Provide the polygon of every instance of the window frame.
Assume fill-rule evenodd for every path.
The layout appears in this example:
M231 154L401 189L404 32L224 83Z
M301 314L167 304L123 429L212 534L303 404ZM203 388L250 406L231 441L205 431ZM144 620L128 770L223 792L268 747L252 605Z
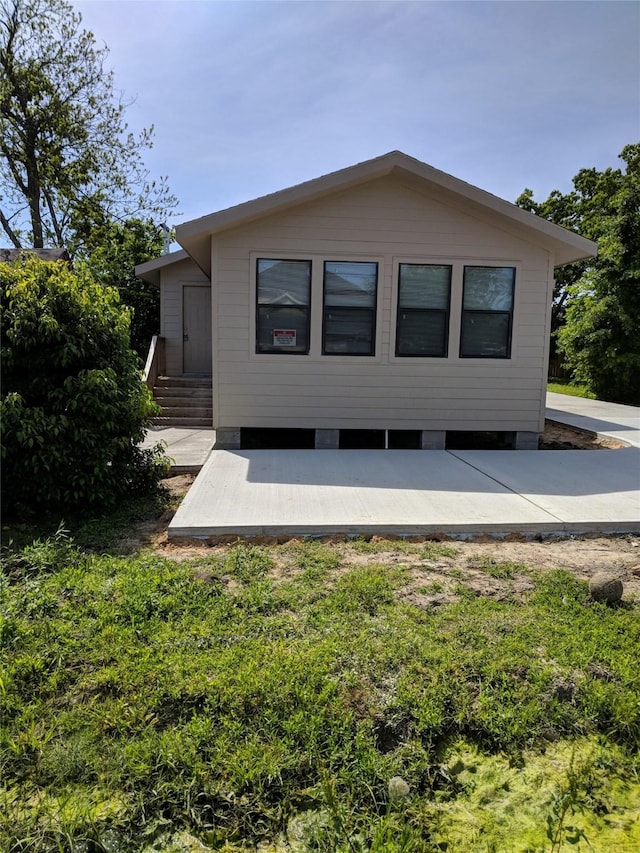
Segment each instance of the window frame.
M399 261L397 268L397 289L395 327L395 343L394 354L396 358L449 358L449 345L452 287L453 273L453 263L442 263ZM402 268L410 266L435 267L447 268L449 272L447 299L447 307L443 309L437 308L402 308L401 303L401 284ZM423 316L428 315L444 315L443 351L439 354L413 353L400 352L400 313L412 313Z
M376 357L378 300L379 294L380 262L377 260L366 260L352 258L346 259L327 259L325 256L322 260L322 319L321 356L355 358L359 357L368 359ZM327 351L326 346L327 308L332 306L326 306L326 288L327 264L369 264L375 266L375 287L373 295L373 304L371 308L356 306L335 306L336 311L347 312L365 311L370 312L370 335L371 345L370 352L339 352Z
M479 359L510 360L512 356L513 332L515 305L515 295L517 272L516 264L480 264L468 263L463 265L462 278L462 295L460 319L459 346L459 359ZM512 274L511 287L511 306L509 310L473 309L464 308L468 269L511 270ZM473 353L468 355L463 353L465 317L468 315L489 316L508 316L508 326L505 355L494 355Z
M313 259L304 258L267 257L260 255L255 257L255 327L254 332L255 354L261 356L278 356L282 355L297 356L309 355L311 347L311 315L313 295ZM309 271L309 286L308 301L306 306L278 305L270 303L260 303L260 271L259 266L261 261L270 261L278 263L306 263ZM284 310L294 308L306 310L306 348L302 350L293 350L287 347L274 348L267 350L260 349L260 333L261 329L260 308L273 304L272 311Z

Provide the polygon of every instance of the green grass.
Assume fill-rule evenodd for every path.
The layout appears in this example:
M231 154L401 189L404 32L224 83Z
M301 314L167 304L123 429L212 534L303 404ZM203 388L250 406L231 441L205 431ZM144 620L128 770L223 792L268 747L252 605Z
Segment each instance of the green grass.
M470 557L468 560L469 567L478 569L491 576L497 579L514 579L516 575L527 571L527 566L522 563L509 560L507 561L502 561L490 556L482 556L480 557Z
M584 386L573 384L567 381L557 380L556 381L547 383L547 390L551 392L580 397L591 399L595 399L595 395L587 390Z
M415 555L424 560L437 560L456 556L459 550L452 545L435 541L419 542L412 540L390 540L374 538L373 539L357 538L349 542L350 549L357 553L364 554L379 554L393 552L399 552L409 555Z
M348 562L354 546L311 542L269 547L242 544L180 563L142 552L126 556L86 552L61 535L5 554L1 632L5 668L2 678L0 849L9 853L218 850L307 851L449 851L548 851L576 836L572 849L606 851L638 850L640 835L638 748L640 744L640 622L635 604L610 607L590 601L586 585L562 570L540 573L522 564L482 561L481 569L502 578L528 571L534 587L526 600L495 601L466 591L457 601L427 611L409 602L404 594L413 581L410 566ZM398 775L410 786L407 798L390 798L389 782ZM408 544L388 542L376 552L406 555ZM431 547L416 543L415 556L435 559Z

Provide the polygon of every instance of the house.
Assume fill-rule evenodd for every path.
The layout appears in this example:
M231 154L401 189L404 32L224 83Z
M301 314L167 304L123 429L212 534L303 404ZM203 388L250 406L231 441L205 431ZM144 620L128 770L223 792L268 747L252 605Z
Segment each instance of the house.
M71 264L71 259L68 253L65 249L61 248L36 249L30 248L0 248L0 262L9 263L14 263L22 257L26 255L33 255L44 261L62 261Z
M400 152L394 152L178 226L175 237L183 249L138 266L137 275L160 286L164 375L203 382L212 396L207 422L217 430L217 448L249 447L258 430L297 430L305 447L355 447L352 437L364 429L383 446L441 448L455 432L498 432L518 448L534 448L543 429L554 267L596 255L596 244Z

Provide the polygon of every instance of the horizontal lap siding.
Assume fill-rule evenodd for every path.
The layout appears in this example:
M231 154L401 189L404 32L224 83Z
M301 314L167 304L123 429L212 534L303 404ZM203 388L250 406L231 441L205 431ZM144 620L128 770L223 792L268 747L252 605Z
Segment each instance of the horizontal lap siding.
M214 285L218 290L217 421L218 426L342 428L537 430L540 422L540 397L545 375L548 255L501 229L444 204L426 199L390 178L270 218L219 238L215 248ZM375 359L310 356L268 356L256 359L250 337L250 320L254 307L250 296L251 252L277 258L300 255L325 259L382 259L378 282L382 290L377 322L382 332ZM395 333L392 296L393 260L397 258L420 261L519 262L512 360L458 359L458 338L450 340L449 359L393 359ZM321 324L321 310L312 312L312 323Z

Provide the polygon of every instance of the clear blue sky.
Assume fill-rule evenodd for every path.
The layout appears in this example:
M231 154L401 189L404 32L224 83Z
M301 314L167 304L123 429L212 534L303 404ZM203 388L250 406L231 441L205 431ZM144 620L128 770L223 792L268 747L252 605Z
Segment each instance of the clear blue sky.
M180 202L173 225L397 149L513 202L527 185L541 201L553 189L570 190L572 177L581 167L619 166L617 156L625 144L640 141L640 2L557 2L550 0L395 2L290 0L286 3L264 0L225 2L178 0L87 0L73 4L82 13L84 26L109 47L117 87L134 101L126 114L131 131L155 124L155 147L145 157L153 176L166 175Z

